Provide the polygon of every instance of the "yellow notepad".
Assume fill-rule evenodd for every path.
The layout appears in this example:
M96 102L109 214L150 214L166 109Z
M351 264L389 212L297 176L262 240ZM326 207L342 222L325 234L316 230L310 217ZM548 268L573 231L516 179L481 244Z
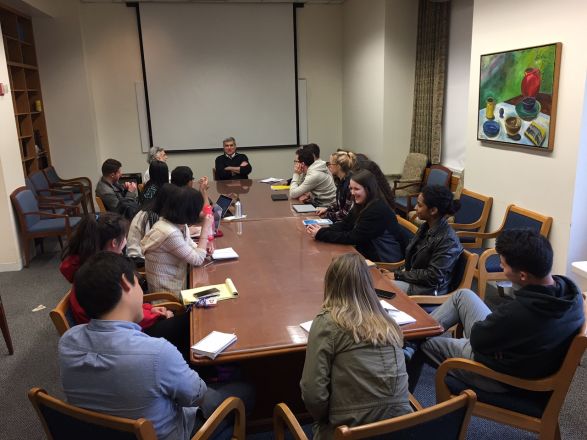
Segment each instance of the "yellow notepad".
M211 285L203 286L191 289L181 290L181 296L183 304L186 305L197 301L197 293L213 288L219 289L219 296L215 297L219 301L238 297L238 292L234 284L230 278L227 278L223 284Z
M271 190L286 190L290 189L290 186L288 185L271 185Z

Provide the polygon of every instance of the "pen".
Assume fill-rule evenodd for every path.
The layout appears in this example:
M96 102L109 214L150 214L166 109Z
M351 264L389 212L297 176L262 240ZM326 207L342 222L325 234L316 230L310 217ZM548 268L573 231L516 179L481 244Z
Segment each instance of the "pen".
M203 268L207 267L213 263L215 261L213 260L210 261L203 266L202 266Z

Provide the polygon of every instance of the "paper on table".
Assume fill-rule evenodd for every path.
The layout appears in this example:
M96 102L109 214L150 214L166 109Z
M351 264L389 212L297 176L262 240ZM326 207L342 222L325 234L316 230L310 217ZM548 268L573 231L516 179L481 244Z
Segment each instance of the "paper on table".
M310 321L304 322L299 325L307 332L309 332L313 321L311 319Z
M217 249L213 251L212 258L215 260L229 259L238 258L239 256L234 250L232 247L228 247L230 248Z
M334 223L329 219L306 219L302 221L305 226L312 225L331 225Z
M398 325L402 325L411 323L416 322L416 319L411 316L405 312L401 311L392 305L386 302L387 301L380 300L380 302L383 307L394 320L395 320Z
M277 191L280 190L285 190L290 189L290 185L271 185L271 190Z
M238 339L235 334L218 332L219 331L212 331L211 333L190 348L196 353L214 359L221 352Z
M271 177L269 178L268 178L260 180L261 183L274 183L282 181L283 179Z
M316 209L313 205L309 204L294 204L292 206L295 211L299 213L308 213L312 212L312 213L316 211Z

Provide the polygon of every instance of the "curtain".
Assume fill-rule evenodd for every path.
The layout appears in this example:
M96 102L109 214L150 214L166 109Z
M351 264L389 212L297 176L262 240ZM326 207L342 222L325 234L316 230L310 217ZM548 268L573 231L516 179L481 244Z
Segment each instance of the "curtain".
M450 2L432 2L428 0L419 0L418 30L416 60L415 87L410 151L426 154L433 165L440 163L442 126L446 71L448 48L449 24Z

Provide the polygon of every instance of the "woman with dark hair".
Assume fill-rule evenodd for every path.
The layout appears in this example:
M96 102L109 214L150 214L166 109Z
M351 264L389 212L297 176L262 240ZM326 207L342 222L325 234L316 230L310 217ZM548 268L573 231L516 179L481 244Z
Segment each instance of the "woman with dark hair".
M188 226L198 221L204 204L204 200L200 192L190 187L177 188L169 193L160 213L160 218L153 226L141 241L141 245L145 259L146 276L150 291L158 291L162 290L172 292L179 297L180 291L186 287L187 271L187 264L198 266L202 264L207 254L207 249L211 249L208 238L213 237L213 215L205 215L200 236L197 244L191 239Z
M313 432L315 440L331 439L336 428L341 425L355 426L395 417L412 412L409 402L408 379L402 347L403 337L401 329L383 308L375 292L371 275L363 258L356 254L345 254L338 257L332 262L325 275L324 298L321 311L314 319L309 333L304 366L300 384L303 402L314 419Z
M397 285L410 295L442 295L447 293L452 278L452 274L457 261L463 249L459 240L454 231L447 222L446 217L455 214L460 207L460 201L453 199L453 194L447 187L439 185L431 185L425 187L418 196L416 210L417 216L424 221L406 248L405 269L390 272L386 275L395 280Z
M353 205L353 201L349 186L353 168L355 167L356 161L355 153L343 151L337 151L330 156L330 160L327 164L329 170L333 176L336 186L336 200L327 207L317 208L316 212L320 217L329 219L334 222L344 219L350 211Z
M101 214L97 220L92 216L87 216L83 218L67 246L63 251L60 271L69 282L73 283L75 274L87 259L101 251L107 251L122 254L125 246L128 223L121 215L116 213L107 212ZM187 360L189 353L189 314L174 316L173 312L162 306L153 306L145 302L143 306L143 319L139 324L144 332L154 337L163 337L176 346ZM75 287L73 284L69 296L69 303L76 324L83 324L89 322L89 318L77 300Z
M358 169L364 169L370 171L376 178L380 193L390 207L394 207L394 198L392 190L390 184L377 163L368 159L364 159L362 160L358 160L356 167ZM367 156L361 155L365 158Z
M150 180L146 183L142 193L142 203L147 203L155 198L158 190L166 183L169 183L169 170L166 162L155 160L149 164L149 172Z
M377 262L396 262L402 260L404 255L405 241L393 210L380 195L376 178L372 173L366 170L360 170L352 175L349 186L354 200L354 206L346 217L342 220L329 227L321 227L317 225L311 225L307 227L307 233L317 240L334 243L349 244L355 245L357 249L364 257Z
M166 183L160 189L157 193L156 197L143 205L141 209L135 216L130 225L127 240L127 255L137 263L144 265L144 256L141 247L141 241L145 235L159 219L160 214L169 194L178 188L174 185Z

